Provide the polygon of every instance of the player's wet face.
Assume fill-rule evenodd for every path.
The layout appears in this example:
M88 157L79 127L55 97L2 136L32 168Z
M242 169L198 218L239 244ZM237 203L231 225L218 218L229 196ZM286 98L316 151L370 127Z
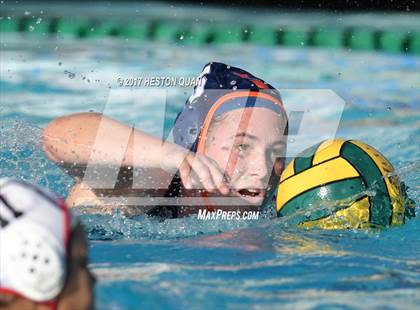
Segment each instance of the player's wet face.
M281 173L281 168L283 164L286 148L286 137L284 131L286 124L284 117L268 109L262 108L246 108L233 110L222 114L211 126L206 141L205 155L215 160L229 178L232 193L251 202L261 202L264 197L269 178L275 165L277 165L277 173ZM246 124L240 124L246 119Z

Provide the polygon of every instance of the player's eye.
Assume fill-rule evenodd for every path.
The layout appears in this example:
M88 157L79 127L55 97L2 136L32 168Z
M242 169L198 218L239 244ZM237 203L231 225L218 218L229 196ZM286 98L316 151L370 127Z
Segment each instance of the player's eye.
M251 146L249 144L243 143L238 143L240 144L236 144L235 147L239 152L244 152L250 149Z

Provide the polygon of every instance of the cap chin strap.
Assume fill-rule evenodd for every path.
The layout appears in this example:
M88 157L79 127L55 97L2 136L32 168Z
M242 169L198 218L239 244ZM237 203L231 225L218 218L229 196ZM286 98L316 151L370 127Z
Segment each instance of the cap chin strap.
M24 293L25 297L37 302L45 302L54 300L62 290L65 282L66 264L60 245L59 241L50 234L45 228L38 224L33 222L27 221L18 218L14 224L0 230L0 289Z

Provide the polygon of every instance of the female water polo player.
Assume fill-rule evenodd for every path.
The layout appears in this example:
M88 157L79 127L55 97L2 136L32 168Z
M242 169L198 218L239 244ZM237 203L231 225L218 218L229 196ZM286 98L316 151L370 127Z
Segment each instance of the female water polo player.
M44 191L28 183L6 178L1 178L0 184L0 309L77 309L81 310L93 308L93 295L92 291L94 280L86 265L87 244L82 227L71 214L64 202Z
M133 168L140 167L144 178L157 185L155 190L143 190L143 194L162 196L157 188L163 188L165 197L187 197L197 195L211 201L210 197L235 197L246 202L250 206L241 206L242 210L249 208L254 210L260 206L266 193L270 177L279 175L283 167L286 148L287 118L278 91L262 80L243 70L220 63L209 63L204 68L193 94L187 101L182 112L177 117L173 131L175 143L165 142L98 113L80 113L59 118L50 123L44 130L44 150L50 159L65 167L69 173L79 178L66 201L71 205L81 204L90 205L94 204L103 205L102 197L129 196L140 191L132 188ZM88 161L89 165L96 165L99 171L101 166L121 165L116 186L111 190L103 190L92 188L80 181ZM189 207L176 208L175 217L198 211L196 206ZM94 146L99 126L107 134L101 137L101 147ZM122 164L118 157L122 149L124 154ZM94 161L89 160L94 151ZM129 140L123 138L129 136Z

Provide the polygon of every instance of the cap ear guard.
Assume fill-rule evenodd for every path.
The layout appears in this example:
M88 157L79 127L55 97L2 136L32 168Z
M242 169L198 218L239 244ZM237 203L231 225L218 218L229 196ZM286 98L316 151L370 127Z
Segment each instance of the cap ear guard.
M6 228L0 231L0 247L4 249L0 251L0 283L6 283L6 288L22 293L28 298L37 302L45 302L53 299L60 293L64 286L66 271L64 258L58 249L60 246L47 230L40 225L32 222L27 222L22 225L10 225Z
M36 302L45 302L54 301L63 289L67 274L67 259L70 234L71 229L75 227L78 222L71 214L63 200L58 198L36 186L21 180L0 178L0 279L0 291L25 297Z

